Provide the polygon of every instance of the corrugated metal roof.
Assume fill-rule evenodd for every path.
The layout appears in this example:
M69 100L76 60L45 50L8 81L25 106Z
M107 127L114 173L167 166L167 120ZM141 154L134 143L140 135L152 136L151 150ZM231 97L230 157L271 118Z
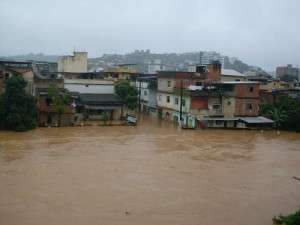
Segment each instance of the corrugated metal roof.
M221 75L228 76L237 76L246 77L245 75L235 70L229 69L222 69L221 71Z
M88 105L84 105L85 109L100 110L112 110L120 108L122 106L105 106L99 105L101 106Z
M199 120L208 121L236 121L239 119L237 118L229 118L219 117L221 118L217 117L215 118L207 118L201 119Z
M86 104L92 104L90 103L100 104L111 103L122 104L122 101L117 95L113 94L80 94L80 98L83 103Z
M66 84L71 84L88 85L113 85L114 83L113 81L100 79L65 79L64 82Z
M239 121L240 120L247 123L252 124L267 123L274 123L274 121L264 117L260 116L258 117L239 117Z
M219 83L226 84L259 84L259 82L251 81L223 81Z
M201 119L204 121L239 121L237 120L245 122L249 124L259 124L274 123L274 121L264 117L260 116L258 117L242 117L226 118L222 117L210 118Z

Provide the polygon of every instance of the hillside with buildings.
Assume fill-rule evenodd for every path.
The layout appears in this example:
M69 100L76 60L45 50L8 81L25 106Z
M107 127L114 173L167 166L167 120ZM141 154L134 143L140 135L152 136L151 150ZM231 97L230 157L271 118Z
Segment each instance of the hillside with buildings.
M258 67L250 66L244 62L236 58L224 56L219 53L212 51L191 52L185 53L162 53L164 54L153 53L149 50L135 50L134 52L125 54L104 54L100 57L92 58L88 58L88 71L97 71L105 69L115 65L126 64L134 64L135 70L141 73L152 73L153 67L154 69L171 70L181 70L188 71L189 67L190 66L202 64L206 65L215 60L220 61L224 69L232 69L242 73L251 72L255 74L265 74L267 73ZM37 54L30 53L26 55L21 55L6 57L0 57L1 59L16 60L26 60L41 61L56 62L60 56L58 55L46 55L41 53Z

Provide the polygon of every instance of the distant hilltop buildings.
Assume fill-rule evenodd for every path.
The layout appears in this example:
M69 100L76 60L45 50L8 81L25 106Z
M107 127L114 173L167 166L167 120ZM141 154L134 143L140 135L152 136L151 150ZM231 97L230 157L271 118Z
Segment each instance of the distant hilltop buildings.
M289 64L286 66L281 66L276 68L276 74L277 78L283 78L285 76L289 76L294 77L298 79L300 79L300 69L295 67L292 66L294 65Z
M153 53L149 50L136 50L126 54L104 54L100 57L94 58L86 58L88 57L86 52L81 52L75 51L73 55L67 56L36 54L32 54L9 57L5 57L2 59L11 60L27 60L58 63L58 69L60 72L97 71L102 71L112 67L127 64L135 64L134 70L140 73L146 73L151 74L159 70L167 70L188 71L188 67L191 65L206 65L214 61L219 61L224 69L232 69L244 74L250 71L257 74L266 73L261 68L250 66L236 58L226 56L214 51L202 51L182 53ZM80 66L75 68L73 66L75 61L80 61ZM62 67L66 68L63 71Z

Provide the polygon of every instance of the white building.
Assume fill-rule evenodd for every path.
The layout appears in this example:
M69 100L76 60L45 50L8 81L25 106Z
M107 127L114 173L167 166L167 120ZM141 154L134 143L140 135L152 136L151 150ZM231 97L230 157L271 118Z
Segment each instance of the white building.
M104 80L86 79L65 79L64 82L64 87L71 92L77 92L81 94L114 94L114 82L109 80Z
M87 66L88 65L87 60L87 52L74 52L74 55L72 56L63 56L59 58L58 63L58 72L64 72L77 73L86 72L88 71Z
M200 52L199 61L200 59L200 64L203 65L207 65L211 63L213 61L218 61L223 65L224 65L225 59L225 57L218 53L214 51L207 51L203 52Z

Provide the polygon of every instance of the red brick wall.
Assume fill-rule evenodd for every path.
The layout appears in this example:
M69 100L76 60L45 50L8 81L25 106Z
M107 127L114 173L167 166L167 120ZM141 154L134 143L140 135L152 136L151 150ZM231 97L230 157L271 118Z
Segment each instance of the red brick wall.
M220 81L221 71L221 70L214 65L212 64L213 65L208 65L208 70L207 79L209 80L216 81Z
M186 79L180 80L182 79L176 79L176 82L175 87L177 88L181 88L181 80L182 82L182 86L183 88L187 88L194 83L192 81L191 79Z
M236 105L235 116L258 116L259 108L259 99L247 99L241 98L243 99L236 98ZM247 104L251 104L252 109L248 109L247 106Z
M208 109L208 100L207 98L199 97L193 97L191 101L191 108L194 109Z
M235 93L236 97L241 98L259 98L259 84L257 83L250 84L246 83L242 83L240 84L236 84L235 87Z
M37 107L40 112L43 112L56 113L57 111L55 107L51 105L52 106L48 106L46 103L46 99L40 97L38 100ZM64 114L71 114L75 113L75 109L71 106L67 105L69 106L65 106L64 110Z

